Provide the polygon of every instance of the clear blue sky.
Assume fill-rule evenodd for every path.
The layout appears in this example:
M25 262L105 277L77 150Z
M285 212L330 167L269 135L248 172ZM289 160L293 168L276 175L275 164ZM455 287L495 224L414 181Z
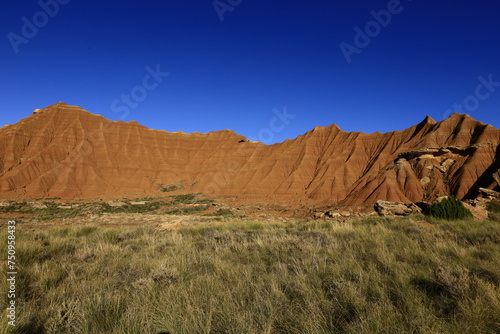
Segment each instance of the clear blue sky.
M212 0L112 1L77 0L43 0L45 11L38 1L4 0L0 6L0 59L1 125L14 123L38 109L62 100L114 120L136 121L151 128L187 132L206 132L228 128L248 137L270 143L296 137L318 125L326 126L336 122L343 130L365 132L401 130L419 122L428 114L439 122L454 104L468 104L464 111L479 120L500 128L500 2L496 0L404 0L376 1L344 0L287 1L220 0L216 2ZM355 26L365 34L368 23L370 43L356 35ZM390 20L381 13L377 24L371 11L378 13L389 8ZM284 110L295 118L285 118L287 124L275 116L278 111L282 115ZM346 57L340 45L351 46L357 50ZM479 77L495 83L485 88ZM161 72L156 81L149 73L157 70Z

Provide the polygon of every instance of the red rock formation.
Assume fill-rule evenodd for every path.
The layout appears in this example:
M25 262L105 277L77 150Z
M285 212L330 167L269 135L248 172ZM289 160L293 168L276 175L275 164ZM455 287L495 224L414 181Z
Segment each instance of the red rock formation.
M451 193L461 198L475 196L480 187L494 189L499 187L495 179L500 168L500 130L473 119L467 115L454 114L438 124L428 116L419 124L402 131L367 134L359 132L344 132L338 126L318 127L294 139L268 146L257 142L243 141L244 137L228 130L206 133L172 133L149 129L134 122L115 122L61 102L40 110L17 123L0 129L0 197L61 197L65 198L118 197L130 197L159 194L159 185L183 185L186 190L214 195L236 195L263 201L290 201L322 205L335 203L350 204L373 204L379 199L404 202L424 200Z

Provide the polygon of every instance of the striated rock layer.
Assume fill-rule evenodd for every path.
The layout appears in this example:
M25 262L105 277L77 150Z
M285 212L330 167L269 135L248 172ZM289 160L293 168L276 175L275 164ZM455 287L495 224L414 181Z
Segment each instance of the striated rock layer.
M410 202L430 200L442 195L453 194L460 198L475 197L480 187L500 190L498 183L500 166L500 130L471 118L467 115L455 114L443 121L437 123L428 116L419 124L402 131L379 133L344 132L338 126L318 127L294 139L268 146L258 142L252 142L230 130L203 133L172 133L149 129L135 122L115 122L61 102L43 109L13 125L4 126L0 131L0 198L33 197L89 198L96 197L116 198L159 194L162 187L184 187L185 191L200 192L210 195L235 195L245 198L270 202L277 201L314 204L372 204L379 200Z

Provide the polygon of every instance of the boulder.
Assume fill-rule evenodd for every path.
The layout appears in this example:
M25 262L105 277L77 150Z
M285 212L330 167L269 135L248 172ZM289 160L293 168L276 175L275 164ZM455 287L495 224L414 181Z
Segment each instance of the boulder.
M351 212L347 211L343 211L339 212L340 216L345 217L349 217L353 214Z
M472 215L477 219L481 220L488 219L490 214L488 210L488 204L496 199L494 198L496 197L476 197L478 198L466 200L462 202L465 207L471 211Z
M485 200L481 201L477 199L472 201L466 202L462 202L462 203L466 209L467 208L472 214L475 219L483 220L488 219L487 202L489 202Z
M325 214L324 212L316 212L313 214L313 218L318 219L324 218Z
M375 203L374 208L376 212L380 215L408 215L414 213L421 213L422 211L418 206L413 203L404 203L380 200Z
M313 214L313 218L317 219L328 218L330 219L335 218L339 218L343 217L345 218L350 217L354 214L353 213L348 211L341 211L330 210L326 211L322 211L314 212Z
M336 218L341 216L342 215L338 212L330 210L330 211L325 212L325 216L328 218Z
M479 191L480 195L485 196L483 197L498 198L500 195L500 193L496 191L484 188L479 188Z

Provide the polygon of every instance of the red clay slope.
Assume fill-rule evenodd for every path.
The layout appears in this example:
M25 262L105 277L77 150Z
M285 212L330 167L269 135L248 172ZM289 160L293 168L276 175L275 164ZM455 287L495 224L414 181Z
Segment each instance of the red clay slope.
M475 196L479 187L494 189L499 187L496 181L500 179L500 130L473 119L467 115L454 114L446 120L437 123L429 117L417 125L402 131L368 134L357 132L344 132L338 126L318 127L295 139L268 146L257 142L243 141L244 137L228 130L200 134L171 133L149 129L134 122L115 122L61 102L39 111L15 124L0 128L0 198L37 197L88 198L95 197L118 198L160 194L158 185L181 184L191 192L200 192L210 195L236 195L270 202L279 201L322 204L371 204L380 199L398 201L420 201L451 193L461 198Z

